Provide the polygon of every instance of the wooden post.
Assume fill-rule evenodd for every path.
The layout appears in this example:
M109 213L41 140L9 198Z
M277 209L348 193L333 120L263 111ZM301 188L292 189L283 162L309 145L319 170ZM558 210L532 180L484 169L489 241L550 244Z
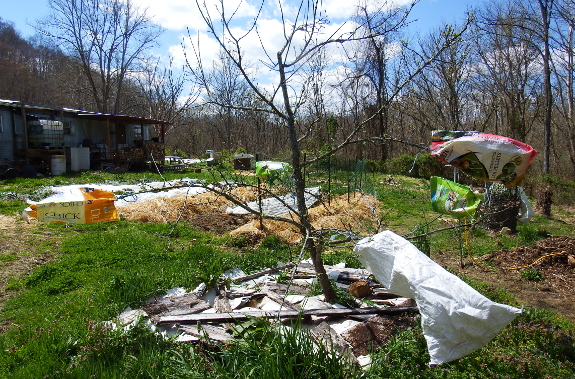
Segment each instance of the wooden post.
M165 158L165 125L163 122L161 125L161 132L162 154L162 158L161 156L162 162Z
M264 227L263 226L262 202L261 189L261 181L260 177L256 175L257 180L258 200L258 205L260 230L263 232ZM255 157L256 163L257 163L259 159L257 153Z
M107 148L107 155L106 157L108 160L111 154L111 141L110 124L109 115L106 119L107 138L107 144L106 142Z
M24 136L24 142L25 160L26 164L29 164L29 150L28 131L28 127L26 117L26 113L24 104L22 104L21 107L22 120L23 124ZM15 139L15 134L14 137Z

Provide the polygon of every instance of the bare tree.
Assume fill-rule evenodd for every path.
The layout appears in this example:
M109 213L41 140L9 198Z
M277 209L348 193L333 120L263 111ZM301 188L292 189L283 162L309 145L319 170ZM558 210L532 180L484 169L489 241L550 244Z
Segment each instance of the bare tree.
M181 127L182 117L185 110L192 106L198 96L197 88L193 87L188 87L183 75L179 75L173 70L171 59L167 66L163 66L160 57L155 60L148 60L142 71L131 76L131 81L137 91L136 102L135 106L139 108L135 114L139 114L153 119L166 121L172 124L164 131L167 134L171 133L173 128ZM155 136L159 136L159 129L155 129Z
M574 174L575 172L575 1L571 0L564 0L559 2L555 28L556 32L557 53L555 54L553 70L557 79L558 93L558 101L557 108L565 124L565 128L560 128L561 134L567 136L567 147Z
M246 32L239 32L232 27L236 10L229 11L221 0L213 14L208 7L197 2L198 7L210 34L237 68L250 88L251 93L259 99L260 108L247 107L241 104L220 104L233 109L258 111L271 114L281 120L289 141L297 208L293 210L298 217L284 220L297 226L305 241L326 300L331 301L334 297L333 289L324 269L321 253L323 241L321 234L312 226L305 201L305 183L302 168L312 161L303 161L302 148L313 133L318 123L313 120L303 122L300 117L304 109L310 89L302 74L314 56L335 45L339 46L366 39L370 34L364 32L365 27L376 15L367 15L361 24L350 22L328 32L328 21L321 9L321 0L303 0L295 10L293 17L284 12L282 2L278 2L282 20L282 39L271 49L262 43L261 47L267 59L261 62L262 66L275 73L275 81L265 87L258 83L251 69L246 64L246 46L242 43L254 34L259 41L263 41L259 20L260 11ZM372 120L390 104L384 104L370 116L353 124L341 140L334 142L330 150L313 159L321 159L351 144L369 140L383 141L390 137L376 136L372 138L362 135L366 124ZM403 87L437 56L445 46L441 46L428 60L422 61L420 66L408 74L389 96L389 102L397 97ZM196 51L197 63L189 62L190 71L202 82L207 83L201 61L201 52L198 47ZM384 25L373 29L373 37L383 36L402 26L401 21L390 29ZM458 37L454 31L446 41L448 45ZM339 62L330 62L335 66ZM208 93L212 90L207 88Z
M549 175L550 171L551 141L551 129L552 115L553 99L551 77L551 22L555 11L554 6L554 0L538 0L539 9L539 19L537 20L540 27L534 29L540 31L537 34L543 46L539 49L543 65L543 89L545 106L544 127L544 173Z
M397 63L398 47L401 28L407 24L407 18L411 10L416 3L412 3L406 8L395 6L390 8L388 3L366 2L358 7L356 17L358 23L364 25L363 31L365 38L360 41L357 48L353 50L354 57L350 60L356 64L355 75L358 80L367 79L366 88L366 99L374 110L382 109L377 114L373 122L380 137L386 136L389 132L390 117L389 112L389 97L394 92L396 87L401 81L399 77L401 64L392 67L393 63ZM388 143L380 143L380 154L379 159L386 160L388 156ZM375 11L371 10L372 7L377 7Z
M223 124L223 129L218 128L217 131L221 136L227 148L231 149L233 145L232 137L234 130L234 120L240 119L240 113L242 111L225 105L233 104L242 105L247 101L249 96L248 85L243 78L238 68L224 51L220 50L218 57L213 63L212 71L208 79L210 83L203 83L205 88L211 88L209 94L211 103L217 105L218 115Z
M508 2L487 8L477 17L478 36L473 40L475 44L473 48L476 54L477 60L475 67L474 84L475 100L489 128L497 133L509 134L513 138L524 141L530 133L534 124L538 119L542 108L541 99L541 77L537 58L539 54L531 40L531 33L519 23L519 19L526 20L523 16L519 17L521 9L511 2Z
M50 14L45 20L37 25L38 30L51 37L71 56L76 58L89 85L89 90L98 111L117 113L121 112L121 100L126 78L130 71L137 69L139 61L144 58L147 50L152 47L163 30L151 23L146 11L135 6L133 0L49 0Z
M461 130L470 118L471 94L472 58L469 34L467 38L460 38L443 51L431 65L424 70L420 76L415 79L410 89L415 98L419 99L419 103L411 104L413 108L409 113L417 112L419 119L423 120L432 129L439 128L453 130ZM446 37L445 29L436 29L422 42L421 51L426 58L435 51L436 46L441 45Z

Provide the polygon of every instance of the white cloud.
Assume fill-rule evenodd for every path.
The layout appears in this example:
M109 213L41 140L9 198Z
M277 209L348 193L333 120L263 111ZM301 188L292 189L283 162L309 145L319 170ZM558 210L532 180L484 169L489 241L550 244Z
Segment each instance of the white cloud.
M169 30L183 30L187 27L194 30L206 30L205 24L194 0L132 0L134 4L147 9L149 15L155 23ZM323 0L319 5L321 10L326 12L328 17L332 21L339 21L352 17L356 10L357 4L368 2L368 8L373 10L377 7L387 9L393 6L403 6L409 4L413 0L395 0L384 2L373 0ZM261 4L259 0L223 0L225 11L228 16L234 14L234 18L240 22L242 19L255 17L258 13ZM299 0L265 0L261 17L281 19L280 8L286 18L293 19L296 15L299 5ZM199 0L200 5L206 4L206 9L213 15L217 14L217 9L220 5L220 0Z
M204 68L208 70L212 68L212 62L218 57L219 49L220 49L217 41L209 37L207 33L200 32L199 34L195 33L190 36L186 36L182 35L182 45L174 45L169 48L170 53L173 57L175 66L181 66L186 64L186 57L193 68L197 65L196 54L200 54Z
M272 18L268 12L261 13L257 25L258 35L254 29L247 33L253 21L253 16L243 18L232 25L231 32L237 37L241 37L241 49L244 61L251 72L260 84L270 90L271 83L279 83L277 72L269 69L262 62L271 65L276 64L276 55L285 43L284 28L289 28L289 23L284 24L279 18ZM191 39L181 34L179 39L184 39L184 51L180 44L170 46L169 51L174 58L174 65L180 67L184 65L186 55L192 66L196 65L196 57L192 46L197 48L198 41L204 69L211 70L213 61L217 59L220 49L219 45L215 39L198 25L190 25ZM321 34L317 36L319 40L325 39L331 36L337 37L349 35L357 26L353 21L342 20L342 22L333 22L324 26ZM348 59L340 44L335 44L330 47L327 57L329 69L334 69L339 65L346 63ZM291 46L289 59L303 45L303 32L298 32ZM331 81L341 81L341 76L334 71L329 77ZM339 0L329 0L323 4L340 6ZM287 7L283 7L285 14L292 11ZM278 4L274 1L270 1L269 5ZM249 15L247 11L241 14ZM294 4L291 1L288 5Z
M193 30L205 30L206 26L194 0L166 0L162 1L154 0L133 0L133 3L148 9L148 14L153 20L157 24L169 30L185 30L187 27ZM247 1L237 0L224 0L224 5L226 13L230 15L235 12L235 18L252 17L257 15L258 8ZM200 0L200 5L205 3L208 11L214 16L216 13L216 8L219 4L219 0Z
M324 0L322 3L322 10L325 10L329 19L331 20L348 19L352 17L355 13L358 5L367 6L367 9L371 11L381 10L385 11L395 7L409 5L413 0L392 0L388 1L374 0Z

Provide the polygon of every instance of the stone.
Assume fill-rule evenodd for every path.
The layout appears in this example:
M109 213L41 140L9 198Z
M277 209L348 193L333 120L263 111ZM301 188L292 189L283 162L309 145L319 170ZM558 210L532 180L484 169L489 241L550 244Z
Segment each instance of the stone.
M349 287L348 292L353 296L356 298L363 298L373 293L373 291L370 286L368 282L362 279L352 283Z

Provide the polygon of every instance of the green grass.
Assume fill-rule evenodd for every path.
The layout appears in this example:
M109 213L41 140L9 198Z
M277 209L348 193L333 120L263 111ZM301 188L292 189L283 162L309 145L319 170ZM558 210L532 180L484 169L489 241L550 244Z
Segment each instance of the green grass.
M279 328L265 320L251 320L237 329L237 340L225 346L206 342L194 345L177 343L154 334L142 322L128 332L111 328L105 321L112 320L127 307L138 308L151 297L174 287L194 288L204 278L217 278L226 270L237 267L249 273L296 259L300 250L284 243L276 236L268 236L257 246L244 238L213 235L195 230L183 222L176 224L146 224L122 220L117 222L67 226L58 224L40 225L34 241L38 251L52 251L54 260L39 267L28 275L10 279L8 290L18 295L3 304L0 323L6 330L0 334L0 378L385 378L572 378L575 374L575 327L555 313L545 310L528 309L484 348L457 361L431 368L425 342L418 323L401 332L383 347L373 352L374 362L369 370L362 372L326 348L315 346L309 334L296 323L293 328ZM381 208L380 219L384 228L403 234L431 231L452 225L430 210L428 182L422 179L394 176L392 181L386 181L387 175L373 175ZM530 244L551 234L571 234L570 226L537 216L530 224L518 226L517 235L492 235L480 229L466 232L454 229L431 234L418 242L428 248L431 258L439 251L448 254L459 254L460 242L468 242L471 253L478 256L498 249ZM158 174L113 174L96 172L41 179L17 179L0 183L0 192L40 196L48 185L76 183L113 182L131 183L161 180ZM493 301L517 305L513 295L492 285L467 278L462 278ZM324 256L325 264L346 263L348 267L362 267L349 248L330 247ZM18 215L26 204L22 199L3 197L0 202L0 214ZM203 169L201 174L188 173L165 173L166 180L187 176L213 181L220 174ZM14 262L16 255L1 255L0 264ZM44 237L44 232L59 238L58 244ZM347 293L338 293L338 301L348 302Z
M519 316L492 341L486 346L461 359L434 367L428 367L428 356L424 337L419 327L415 326L410 330L399 333L392 341L374 354L374 363L366 378L534 378L572 378L575 371L575 351L573 347L575 341L573 332L566 332L548 320L554 317L544 311L528 310Z
M545 275L538 270L534 269L528 269L524 270L521 270L520 273L521 277L528 279L526 280L535 281L541 281L545 280Z

